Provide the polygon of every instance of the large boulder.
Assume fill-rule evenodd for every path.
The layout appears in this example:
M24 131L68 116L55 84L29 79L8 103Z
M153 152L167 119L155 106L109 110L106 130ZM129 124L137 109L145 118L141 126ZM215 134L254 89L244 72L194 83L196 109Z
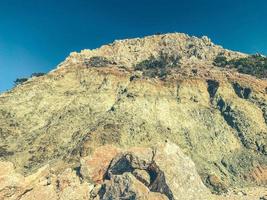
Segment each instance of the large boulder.
M98 184L91 197L93 198L108 199L117 199L129 197L129 199L168 199L191 200L195 199L204 200L212 198L209 190L203 184L195 168L194 164L189 157L186 156L178 146L168 141L163 144L159 144L154 148L134 148L126 150L109 147L108 148L102 147L96 149L92 156L84 158L82 162L81 171L82 175L94 184ZM117 152L117 154L112 157L107 152L107 148L111 154L111 152ZM102 158L104 162L100 162ZM102 177L102 180L97 178ZM97 175L93 174L94 171ZM110 159L108 163L108 158ZM106 169L105 174L104 169Z
M264 199L267 194L265 188L261 188L243 189L229 192L223 196L218 196L212 195L208 189L203 184L199 176L191 159L184 154L178 146L170 142L166 141L165 143L158 144L153 148L133 148L125 150L108 145L97 148L92 156L84 157L81 161L81 167L70 168L66 168L64 164L59 163L52 167L47 165L30 175L24 176L16 171L12 163L8 162L0 162L0 199L4 200L104 200L118 199L143 200L209 200L213 199L220 200L254 200ZM264 175L263 168L258 168L249 175L261 181L266 180ZM212 177L212 183L217 183L216 178Z

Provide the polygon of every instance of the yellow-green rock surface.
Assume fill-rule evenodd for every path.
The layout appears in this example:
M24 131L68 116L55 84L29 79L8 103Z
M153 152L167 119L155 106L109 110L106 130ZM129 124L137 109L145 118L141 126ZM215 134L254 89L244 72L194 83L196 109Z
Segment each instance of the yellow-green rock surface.
M118 41L95 50L85 50L80 53L73 53L54 70L44 76L35 77L7 92L0 95L0 160L13 162L17 172L27 175L34 173L39 168L48 164L62 168L72 168L79 167L80 159L91 155L97 147L108 144L125 149L132 147L153 147L157 144L168 140L180 147L184 153L192 159L203 182L212 192L225 193L233 188L267 186L267 97L266 92L267 84L266 80L261 80L249 75L240 74L235 71L215 67L212 63L217 55L225 55L228 59L244 57L248 55L227 50L215 45L206 37L201 38L191 37L184 34L167 34L129 40ZM163 77L150 77L134 67L153 56L156 58L163 53L170 56L179 55L179 66L170 68L167 75ZM104 65L91 66L90 58L105 57Z

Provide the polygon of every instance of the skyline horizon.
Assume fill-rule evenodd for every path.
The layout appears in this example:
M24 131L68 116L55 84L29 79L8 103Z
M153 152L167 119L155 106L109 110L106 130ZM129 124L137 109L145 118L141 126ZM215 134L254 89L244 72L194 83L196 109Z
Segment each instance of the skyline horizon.
M156 32L158 33L143 35L144 36L127 37L123 38L115 39L109 42L101 44L100 45L93 48L85 48L78 50L74 51L70 51L63 59L54 65L49 67L47 71L33 71L29 72L26 76L17 77L18 79L21 78L30 78L32 74L37 73L48 73L57 68L57 66L67 58L71 53L75 52L79 53L84 50L94 50L99 48L105 45L111 44L117 41L131 39L129 40L133 39L149 37L155 35L177 34L185 34L190 36L191 37L199 37L197 38L205 37L205 36L212 40L210 41L216 45L221 46L225 49L242 53L249 54L247 55L260 54L266 56L267 56L267 52L265 53L259 52L261 51L249 52L245 52L233 49L228 48L224 46L221 44L215 43L214 40L207 35L202 35L190 34L182 32L170 32L162 33ZM0 94L6 92L13 89L16 85L15 83L16 79L14 79L12 83L12 87L8 88L3 90L0 85Z
M259 53L267 55L267 12L267 2L263 0L256 0L252 2L248 0L225 1L213 0L164 0L139 0L133 1L113 0L100 2L96 0L78 0L74 2L70 0L60 0L56 1L50 0L29 0L25 1L15 0L5 1L0 2L0 93L11 89L16 78L26 77L36 72L48 72L53 69L72 52L79 52L84 49L94 49L117 40L148 36L157 33L171 33L175 32L193 35L199 37L206 35L216 44L230 50L251 54Z

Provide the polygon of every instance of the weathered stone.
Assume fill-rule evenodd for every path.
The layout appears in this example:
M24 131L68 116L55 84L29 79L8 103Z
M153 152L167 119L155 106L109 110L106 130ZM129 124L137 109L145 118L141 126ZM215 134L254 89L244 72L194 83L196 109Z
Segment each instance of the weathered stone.
M207 179L208 184L214 189L212 190L219 194L225 193L227 192L227 188L228 188L226 184L225 186L225 183L216 176L214 175L209 175L209 177Z
M170 163L168 156L164 157L153 149L141 147L151 147L168 139L178 146L193 160L204 183L214 192L215 188L223 186L228 190L245 186L266 187L264 168L267 164L266 150L267 144L267 98L266 94L267 82L248 75L241 74L226 68L218 68L212 64L217 55L225 56L228 60L248 56L241 53L227 50L210 42L208 38L198 38L176 33L119 41L95 50L85 50L80 53L72 53L58 68L43 76L31 78L24 83L7 92L0 95L0 157L4 160L12 161L16 167L17 174L12 172L12 167L4 166L12 175L2 175L1 195L15 196L27 191L27 195L36 190L30 185L40 185L45 196L46 191L51 189L51 196L57 185L53 182L58 178L51 178L49 173L44 176L43 172L32 179L20 175L35 174L37 170L49 163L53 166L64 159L62 171L70 166L78 166L82 157L81 175L88 182L103 184L109 164L118 159L117 152L131 165L127 172L131 172L139 166L141 170L150 171L150 181L149 190L171 192L175 194L169 185L170 178L168 173L175 169ZM147 69L148 73L155 71L164 77L150 77L135 67L144 62L148 61ZM97 148L108 144L126 150L122 152L110 149L94 155ZM89 65L89 60L96 61L94 67ZM152 172L158 176L157 182L152 177ZM154 163L156 154L160 159ZM134 150L128 151L133 147L139 147ZM170 166L164 166L165 161ZM129 158L123 156L131 154ZM258 164L261 168L257 169Z
M133 172L133 174L136 178L136 179L140 181L147 186L151 185L150 184L150 176L146 170L135 169Z
M4 162L0 162L1 175L0 176L0 199L7 200L85 200L89 199L90 186L87 182L82 182L73 170L67 169L63 172L58 175L51 174L49 166L46 166L40 169L35 173L29 176L25 177L15 172L12 163Z
M166 196L159 193L152 192L144 185L135 178L131 173L127 172L120 175L114 175L111 180L111 181L106 182L103 186L103 190L105 190L104 194L100 194L100 198L104 200L114 199L118 199L145 200L165 200L169 199Z
M102 183L102 187L98 192L100 199L113 199L126 198L127 195L129 199L137 199L141 198L140 194L153 193L163 194L165 198L176 200L175 199L183 200L204 199L212 198L212 195L202 182L196 170L193 162L186 156L182 152L178 147L178 146L167 141L165 144L160 144L156 147L152 149L150 148L133 148L126 151L122 150L112 159L110 161L105 178L105 182ZM105 148L101 147L96 150L98 152ZM147 192L143 192L144 188ZM96 166L92 166L93 169Z
M178 146L170 142L166 142L166 143L157 148L157 152L154 158L155 162L159 168L164 174L166 183L169 187L169 189L172 193L174 199L185 200L192 200L197 199L202 200L211 199L210 192L204 185L201 180L196 170L195 165L190 158L186 156Z
M251 171L249 175L251 179L258 183L259 184L267 184L267 166L263 166L259 165L252 170Z
M112 146L102 146L104 147L99 147L93 154L92 156L86 157L81 159L81 175L85 178L92 182L97 184L102 183L105 177L104 177L106 173L112 159L119 153L119 149L116 148Z

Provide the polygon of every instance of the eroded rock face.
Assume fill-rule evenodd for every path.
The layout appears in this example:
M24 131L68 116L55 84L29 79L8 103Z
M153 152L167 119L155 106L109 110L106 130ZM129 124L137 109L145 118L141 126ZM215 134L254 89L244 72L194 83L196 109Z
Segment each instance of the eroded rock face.
M174 33L172 34L158 35L126 40L118 40L113 43L109 45L105 45L98 49L94 50L84 50L79 53L75 52L71 53L70 55L62 65L70 64L75 64L80 63L86 61L90 61L93 57L94 61L98 58L99 62L97 62L98 67L99 66L107 65L108 63L126 66L128 68L133 68L137 64L143 61L148 59L152 56L157 57L161 54L168 55L176 55L180 57L184 63L188 63L207 62L212 63L215 58L218 54L227 56L229 58L237 58L247 56L244 54L227 50L224 49L220 46L213 44L209 38L205 37L200 38L194 37L190 37L189 35L180 33ZM95 62L92 63L95 65Z
M33 173L48 163L52 165L63 160L67 166L78 166L82 157L94 157L95 149L108 144L123 149L129 149L133 147L151 147L168 139L174 144L179 146L194 162L204 184L214 192L223 193L237 187L252 186L259 186L266 187L265 174L258 170L258 166L264 169L267 164L266 150L267 146L267 98L266 94L267 82L248 75L244 75L225 69L218 68L211 63L218 54L223 55L230 59L247 56L245 54L229 51L213 44L206 38L197 38L182 34L168 34L137 39L118 41L95 50L86 50L79 53L74 53L68 58L55 70L41 77L34 77L10 91L0 95L0 160L13 162L17 172L26 176ZM102 162L102 167L97 171L93 168L81 170L88 182L105 183L105 173L109 166L109 161L118 151L107 148L102 160L90 160L88 164L94 165ZM153 180L146 169L134 169L129 180L140 179L147 189ZM158 161L157 165L160 170L171 168ZM159 190L156 185L148 191ZM145 68L137 69L143 63ZM166 185L168 179L165 173Z

